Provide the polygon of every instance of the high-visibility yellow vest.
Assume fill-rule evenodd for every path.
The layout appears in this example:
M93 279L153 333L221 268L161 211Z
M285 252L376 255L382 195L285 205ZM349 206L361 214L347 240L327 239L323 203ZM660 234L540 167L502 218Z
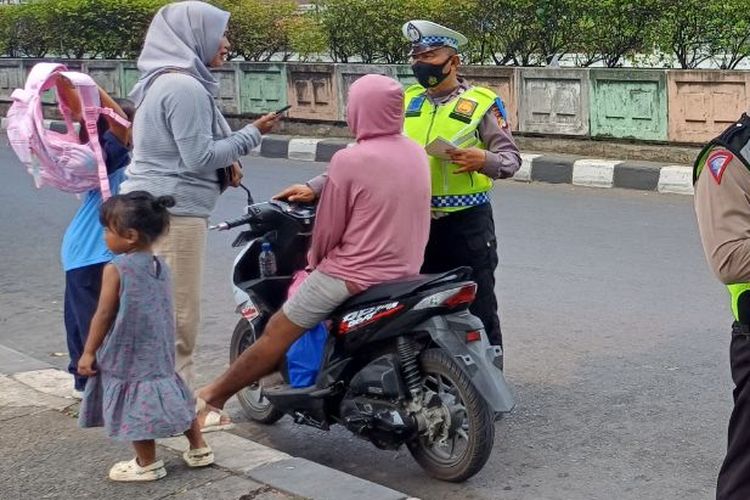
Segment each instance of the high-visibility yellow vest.
M486 148L479 137L478 128L485 114L499 98L493 91L479 87L471 87L456 99L444 105L434 106L427 97L425 89L419 85L414 85L405 90L405 134L424 147L440 136L461 148L475 147ZM488 202L493 180L484 174L477 172L454 174L458 166L450 161L429 156L432 182L432 209L436 211L453 212Z

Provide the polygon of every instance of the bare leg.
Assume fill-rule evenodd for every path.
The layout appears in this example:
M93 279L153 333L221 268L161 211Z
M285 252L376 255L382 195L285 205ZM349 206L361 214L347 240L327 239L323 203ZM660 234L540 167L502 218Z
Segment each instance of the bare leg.
M212 382L197 391L197 395L206 401L209 406L221 409L230 398L243 388L248 386L274 371L293 342L300 338L306 329L298 326L290 321L282 311L278 311L269 321L262 336L236 359L224 373ZM198 420L203 421L206 415L199 415Z
M144 467L153 464L156 460L156 449L154 440L144 440L142 441L136 441L132 442L134 448L136 453L138 466Z
M201 426L200 426L197 418L192 421L191 426L184 434L189 441L190 445L190 449L198 449L206 447L207 445L205 441L201 432Z

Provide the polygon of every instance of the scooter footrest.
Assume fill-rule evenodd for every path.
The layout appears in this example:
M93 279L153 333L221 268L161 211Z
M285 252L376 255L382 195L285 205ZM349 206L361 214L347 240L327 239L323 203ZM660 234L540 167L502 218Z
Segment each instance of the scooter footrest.
M264 394L269 398L309 396L315 398L325 397L332 394L333 390L330 388L324 388L322 389L316 386L312 386L303 388L294 388L287 384L286 384L264 389Z

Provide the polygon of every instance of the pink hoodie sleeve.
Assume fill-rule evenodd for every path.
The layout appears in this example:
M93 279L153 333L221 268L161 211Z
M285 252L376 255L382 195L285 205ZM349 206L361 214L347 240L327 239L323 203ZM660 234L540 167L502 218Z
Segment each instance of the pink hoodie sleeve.
M329 253L333 249L339 244L351 217L351 194L348 179L337 173L337 163L335 157L328 168L328 178L323 188L317 208L316 217L311 246L308 258L308 264L315 269Z

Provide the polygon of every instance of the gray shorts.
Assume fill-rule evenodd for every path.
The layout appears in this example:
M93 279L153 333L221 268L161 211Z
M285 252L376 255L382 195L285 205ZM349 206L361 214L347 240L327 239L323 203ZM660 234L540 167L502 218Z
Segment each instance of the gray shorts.
M300 327L310 329L329 317L332 312L352 295L349 291L345 281L325 274L316 270L308 276L294 295L282 307L283 312L291 322Z

